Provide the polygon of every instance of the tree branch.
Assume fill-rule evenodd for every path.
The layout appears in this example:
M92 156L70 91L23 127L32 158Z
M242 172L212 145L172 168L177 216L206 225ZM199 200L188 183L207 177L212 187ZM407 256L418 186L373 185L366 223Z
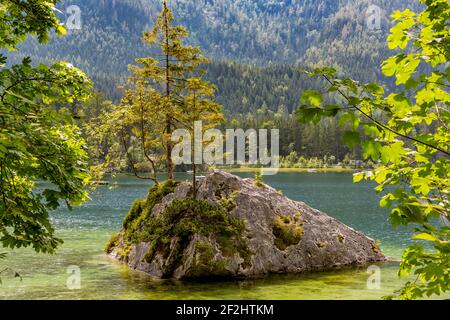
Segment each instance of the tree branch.
M5 97L9 90L13 89L16 86L24 82L31 81L49 81L56 80L56 78L28 78L24 79L19 79L17 80L9 86L4 89L2 94L0 95L0 99L3 103Z
M378 127L390 132L396 135L409 140L426 146L447 155L448 156L450 156L450 152L443 149L439 147L432 145L428 143L398 132L377 120L370 115L366 113L360 108L354 104L350 104L350 100L348 96L339 88L337 88L337 91L348 101L351 106L362 114L378 126ZM329 84L333 86L334 84L326 75L322 75Z

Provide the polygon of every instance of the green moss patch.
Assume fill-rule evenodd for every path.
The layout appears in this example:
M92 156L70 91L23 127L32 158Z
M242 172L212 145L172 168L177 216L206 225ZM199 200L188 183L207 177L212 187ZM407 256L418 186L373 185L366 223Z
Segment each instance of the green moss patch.
M236 209L237 205L236 201L235 201L239 194L239 191L233 191L230 197L223 197L218 199L219 204L223 207L229 212L231 212L235 207Z
M117 233L112 236L110 240L107 244L105 249L106 253L110 254L115 248L119 244L123 237L121 233Z
M173 181L168 181L151 188L146 199L139 199L134 202L123 223L124 230L112 238L106 249L109 254L120 244L122 245L117 254L126 262L132 245L143 242L151 244L149 250L143 259L150 263L155 257L157 253L162 255L164 262L165 277L170 277L182 261L185 250L195 235L200 235L211 240L196 244L196 253L193 274L211 274L218 275L226 273L226 257L232 257L237 254L243 259L242 268L250 267L252 254L248 246L246 235L246 222L228 213L236 206L234 199L238 196L238 191L222 194L218 205L211 204L207 201L187 198L183 199L176 199L161 213L156 216L152 216L153 208L166 196L174 192L177 183ZM222 254L222 260L214 260L212 242Z
M196 245L194 256L194 270L190 270L190 276L194 278L209 278L213 275L217 277L229 275L230 273L226 268L226 261L222 260L217 260L214 255L212 244L208 241L198 241Z
M175 199L166 209L166 210L155 218L147 220L144 226L141 240L150 243L150 248L145 260L150 262L158 252L165 255L168 274L165 276L171 276L170 273L174 271L181 261L183 253L194 235L198 234L214 240L218 243L220 249L224 255L232 256L237 253L245 261L242 265L244 268L250 265L251 254L244 236L246 232L245 222L238 218L230 216L225 208L221 206L213 205L206 201L193 199Z
M110 254L120 242L124 241L124 250L119 250L119 255L126 259L131 247L131 244L138 242L140 231L144 223L150 216L155 205L162 201L164 197L174 192L175 188L178 183L172 180L168 180L168 181L152 186L149 191L147 198L135 200L132 205L123 222L124 231L119 234L114 235L106 246L105 251Z
M371 245L372 245L372 251L375 253L380 253L380 254L382 253L381 248L381 242L379 240L375 240Z
M126 217L124 222L125 238L131 242L136 243L140 241L139 235L141 232L142 228L148 219L151 219L152 210L157 204L161 202L164 197L174 192L178 183L172 180L168 180L151 188L146 199L136 200Z
M128 262L130 254L132 250L132 245L128 242L124 242L122 246L117 250L117 256L122 260L126 262Z
M278 217L274 220L272 229L275 237L274 243L279 250L284 250L288 247L293 245L297 245L301 240L304 234L303 223L298 219L292 219L287 216L281 216L283 217Z
M297 212L294 216L294 220L295 222L299 222L301 217L302 217L303 213L301 211Z
M126 230L127 229L133 221L137 219L142 213L146 206L146 200L144 199L138 199L133 202L133 203L131 208L125 217L124 221L123 222L123 226Z
M318 248L322 249L326 248L327 244L328 243L323 242L319 242L316 244Z

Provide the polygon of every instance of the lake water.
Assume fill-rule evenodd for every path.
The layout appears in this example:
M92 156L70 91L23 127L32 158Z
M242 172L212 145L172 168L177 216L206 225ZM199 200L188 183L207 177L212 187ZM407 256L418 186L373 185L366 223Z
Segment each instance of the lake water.
M38 255L30 250L14 250L0 266L6 265L21 274L22 280L12 278L12 274L3 274L0 289L0 299L276 299L377 299L398 289L405 280L397 277L398 263L393 262L381 265L381 289L368 288L367 281L370 275L365 268L315 274L268 276L262 279L216 283L195 283L153 279L142 273L131 270L106 256L103 250L112 233L118 231L124 216L135 198L146 196L149 182L123 177L118 179L119 188L112 190L106 187L97 189L91 196L92 200L70 212L64 208L57 211L52 218L60 236L65 242L55 255ZM378 207L378 196L374 193L372 184L353 184L351 173L281 173L275 176L265 177L265 182L279 190L292 199L303 201L312 206L323 211L373 238L381 241L383 252L390 257L399 258L403 249L410 243L408 231L392 229L387 219L388 213ZM81 290L69 290L66 283L70 276L67 272L70 266L78 266L81 273ZM179 174L177 179L187 179L185 175ZM238 174L249 178L252 174Z

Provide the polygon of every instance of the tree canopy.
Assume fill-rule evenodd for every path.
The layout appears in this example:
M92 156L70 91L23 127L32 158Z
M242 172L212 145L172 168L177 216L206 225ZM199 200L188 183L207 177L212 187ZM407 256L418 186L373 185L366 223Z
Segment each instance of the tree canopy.
M6 67L7 58L0 54L0 244L10 248L31 247L39 252L53 252L61 240L55 237L53 228L49 219L49 211L58 208L63 200L69 207L80 203L87 198L85 187L89 179L87 168L88 159L83 140L68 108L74 101L86 99L91 92L91 83L83 72L64 62L57 62L50 66L42 65L33 66L30 58L23 59L22 63ZM0 48L17 49L18 44L25 39L27 35L34 35L41 42L47 41L52 30L59 34L65 33L54 14L55 1L45 1L41 0L21 1L7 0L0 3Z
M151 31L144 33L143 38L145 43L158 49L159 54L136 59L137 64L129 67L131 73L120 104L111 110L107 109L89 123L87 127L88 136L105 146L106 154L97 167L102 172L132 171L135 176L142 179L149 179L158 184L156 172L165 169L169 180L173 179L175 164L172 158L173 145L172 134L176 129L182 128L192 131L195 121L204 121L204 129L216 126L223 118L220 105L213 101L215 86L203 79L204 71L203 66L209 62L198 47L187 46L182 42L189 34L184 27L174 25L175 19L165 0L164 5ZM150 176L143 174L150 172Z
M346 128L344 139L349 146L362 145L364 158L381 163L377 169L356 174L354 180L358 182L364 179L375 181L378 185L376 191L383 195L379 205L392 209L389 218L394 226L410 226L414 234L414 238L423 242L411 246L404 251L399 275L416 275L416 280L408 282L398 293L401 298L414 299L450 291L450 204L449 200L450 188L450 96L448 92L450 77L450 69L447 65L450 53L450 3L446 0L420 0L425 9L418 13L407 10L395 12L392 16L395 23L388 38L388 48L400 51L386 60L381 67L386 76L395 77L397 87L394 92L388 92L382 85L375 83L362 84L351 79L338 78L336 70L329 68L316 69L310 75L322 77L327 85L327 94L343 96L346 105L327 104L323 93L313 90L304 91L302 98L303 104L298 111L298 117L301 122L317 122L324 117L339 117L341 125Z

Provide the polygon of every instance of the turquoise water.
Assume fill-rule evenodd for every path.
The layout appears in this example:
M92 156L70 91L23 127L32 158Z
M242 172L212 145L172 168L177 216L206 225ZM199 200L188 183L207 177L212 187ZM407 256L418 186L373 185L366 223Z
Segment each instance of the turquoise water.
M30 250L18 250L11 252L1 266L6 265L21 274L22 281L7 273L2 275L3 283L0 287L0 298L5 299L377 299L400 287L405 279L397 279L398 263L393 262L381 265L381 289L368 289L367 282L370 275L365 268L306 275L278 275L253 280L216 283L189 283L176 281L156 280L144 274L131 270L106 256L103 250L112 233L117 231L134 198L146 196L149 182L126 177L118 178L118 188L111 190L106 187L99 188L91 196L92 200L70 212L64 208L57 211L52 218L60 236L65 242L54 256L38 255ZM387 255L398 259L402 251L410 242L408 232L404 230L394 230L387 221L388 213L378 207L378 199L371 184L356 185L352 183L352 175L347 173L281 173L275 176L265 177L265 182L279 190L292 199L300 200L335 217L350 226L381 242L383 252ZM69 266L79 266L81 283L79 290L69 290L66 283L70 276L67 272ZM186 175L179 175L177 179L186 179ZM245 178L252 174L239 174Z

